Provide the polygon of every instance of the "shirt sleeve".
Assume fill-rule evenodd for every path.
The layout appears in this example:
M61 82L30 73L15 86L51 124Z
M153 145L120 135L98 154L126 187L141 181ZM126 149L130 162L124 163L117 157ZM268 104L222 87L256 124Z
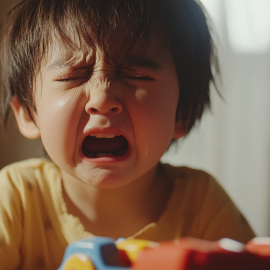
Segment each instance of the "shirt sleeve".
M12 181L11 182L10 176L6 169L5 170L0 171L0 269L10 270L17 269L20 263L20 247L22 239L22 218L23 220L21 205L21 197L17 189Z

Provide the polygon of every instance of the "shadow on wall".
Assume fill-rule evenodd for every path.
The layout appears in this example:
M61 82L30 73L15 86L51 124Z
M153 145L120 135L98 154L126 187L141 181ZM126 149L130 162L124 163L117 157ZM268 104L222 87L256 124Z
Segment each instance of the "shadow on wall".
M13 114L10 114L8 124L6 128L1 127L0 134L0 169L5 166L11 163L22 160L34 157L41 157L45 156L45 151L43 147L40 139L35 140L31 140L26 138L21 135L19 131Z

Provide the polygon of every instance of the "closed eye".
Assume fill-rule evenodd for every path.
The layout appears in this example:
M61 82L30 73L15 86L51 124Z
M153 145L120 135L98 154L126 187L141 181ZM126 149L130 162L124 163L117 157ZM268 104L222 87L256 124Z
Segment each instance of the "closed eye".
M134 77L125 77L126 79L137 80L149 81L153 81L156 80L150 77L146 77L136 76Z
M72 78L62 78L58 80L56 81L58 82L62 82L60 83L64 82L67 83L78 80L82 79L82 77L76 77Z
M56 80L57 82L62 83L69 83L79 81L77 82L82 82L82 83L86 81L90 78L92 74L92 70L91 69L87 69L84 71L81 70L73 72L69 72L68 75L61 76L60 78Z
M119 72L119 76L123 79L129 80L140 81L154 81L156 80L154 75L153 72L150 71L145 69L133 70L127 69L125 70L121 70L121 72Z

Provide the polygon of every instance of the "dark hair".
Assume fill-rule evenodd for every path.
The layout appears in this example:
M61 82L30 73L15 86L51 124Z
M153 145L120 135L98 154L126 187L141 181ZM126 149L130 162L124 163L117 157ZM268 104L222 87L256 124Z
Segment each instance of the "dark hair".
M153 29L159 29L167 39L176 67L180 91L176 118L182 120L187 132L194 126L196 120L200 119L205 108L210 107L210 96L209 89L210 83L214 81L213 77L212 68L217 67L217 61L205 11L199 2L192 0L24 0L15 6L2 21L1 30L0 63L0 80L1 84L0 95L0 120L6 123L9 114L11 97L15 96L31 118L31 112L35 111L33 84L50 47L57 36L69 46L76 46L67 28L67 24L74 30L81 44L87 44L91 46L101 46L105 49L109 47L112 36L117 40L117 34L120 27L126 32L128 41L132 47L138 38L142 38L146 45Z

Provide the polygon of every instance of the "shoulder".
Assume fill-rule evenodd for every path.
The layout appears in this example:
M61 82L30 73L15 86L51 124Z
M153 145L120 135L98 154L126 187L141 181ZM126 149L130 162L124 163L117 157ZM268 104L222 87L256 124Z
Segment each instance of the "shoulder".
M31 158L33 159L29 159L13 163L8 165L1 169L0 173L3 173L15 171L21 171L21 172L25 171L29 171L37 169L41 169L48 166L53 165L54 165L54 163L44 158Z
M59 241L65 243L61 234L59 227L58 215L55 211L55 205L52 199L52 190L56 190L51 183L55 182L60 183L60 181L55 181L54 174L59 176L59 171L56 165L46 159L30 159L11 164L3 168L0 172L0 239L2 242L2 252L0 258L14 258L14 263L20 264L22 258L21 255L25 253L28 259L25 261L27 266L27 260L32 256L38 258L43 254L49 254L48 249L50 252L53 245L59 247ZM27 255L24 250L32 251ZM34 269L26 267L28 269Z
M34 185L38 185L38 186L42 185L46 182L48 177L52 173L50 172L58 171L58 169L54 163L46 159L40 158L34 158L36 159L31 159L18 162L11 164L1 169L0 174L0 186L2 190L8 191L8 189L16 190L20 191L20 192L26 188L30 189Z
M214 177L210 174L202 170L187 167L183 166L177 167L178 166L173 166L169 164L162 164L162 165L166 172L166 175L171 178L175 182L175 186L179 186L179 185L183 187L197 189L201 191L202 192L207 190L205 189L222 189Z
M216 180L212 175L202 170L194 169L186 167L178 167L172 166L168 164L163 164L168 176L174 181L174 190L172 194L172 198L174 201L174 205L177 205L187 213L194 218L198 216L208 217L209 220L219 212L223 209L222 211L235 211L236 207L229 196L223 188Z
M173 195L174 199L174 205L181 202L181 208L183 211L186 222L186 226L184 231L184 235L205 239L213 241L226 237L234 239L244 243L255 236L248 223L230 197L218 182L207 172L186 167L176 167L166 164L164 164L167 174L175 180L175 189Z
M182 211L187 212L191 215L196 215L203 210L209 211L208 207L209 208L213 209L213 206L222 205L229 203L232 201L224 190L212 175L202 170L195 169L187 167L178 167L167 164L162 164L165 171L166 176L171 179L174 183L174 187L173 191L171 195L171 201L173 201L174 209L178 208Z
M30 159L10 164L0 170L0 177L4 177L4 176L8 177L12 179L15 178L15 179L21 176L31 176L37 173L38 172L45 173L51 169L52 168L56 168L56 165L52 162L44 158L32 158L34 159Z
M11 164L3 168L0 172L0 219L5 219L7 224L9 219L13 220L17 218L21 223L24 217L25 224L30 222L34 218L36 221L38 217L46 216L44 215L52 209L53 210L52 191L57 190L58 193L60 189L55 188L56 185L61 186L60 176L59 170L55 164L45 159L31 159Z

